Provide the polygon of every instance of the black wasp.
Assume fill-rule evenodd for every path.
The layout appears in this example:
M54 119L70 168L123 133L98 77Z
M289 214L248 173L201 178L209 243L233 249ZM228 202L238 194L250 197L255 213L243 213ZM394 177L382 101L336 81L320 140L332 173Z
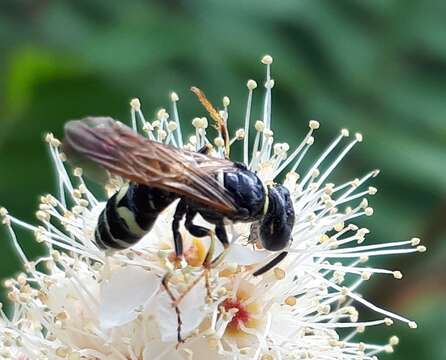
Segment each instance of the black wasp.
M213 242L214 235L227 250L229 243L225 227L228 222L253 222L259 239L264 248L271 251L280 251L271 261L256 271L255 276L262 274L272 268L287 255L285 248L290 244L295 215L289 192L283 185L264 185L257 175L243 164L209 156L207 146L196 152L180 149L147 139L121 123L107 117L90 117L82 120L69 121L65 126L64 151L70 156L86 158L111 173L130 181L110 198L100 216L95 233L95 241L102 249L124 249L132 246L150 231L159 214L174 201L179 198L172 224L173 238L177 260L183 256L183 243L179 229L180 221L185 218L185 227L193 236L200 237L210 236ZM215 231L195 224L193 220L198 213L208 222L215 225ZM203 266L212 267L212 254L208 254ZM218 258L222 258L224 252Z
M172 229L176 258L181 260L183 253L183 242L179 229L180 221L185 217L185 226L191 235L198 237L210 236L211 244L203 264L207 291L210 298L207 271L223 258L229 246L225 225L229 222L253 222L251 238L259 239L265 249L279 252L272 260L254 272L255 276L261 275L279 263L288 253L284 249L290 244L295 215L289 192L283 185L264 185L257 175L243 164L209 156L210 147L206 146L196 152L180 149L147 139L121 123L107 117L89 117L82 120L69 121L65 126L64 151L72 161L86 159L96 167L98 165L113 175L121 176L129 182L110 198L100 215L95 232L95 240L100 248L113 250L131 247L150 231L160 213L175 200L179 199L172 221ZM193 88L199 99L215 121L224 139L228 156L228 132L224 121L199 89ZM178 325L177 332L178 344L182 342L181 331L182 323L178 304L187 291L177 299L168 287L169 273L161 281L171 299L177 316ZM193 220L198 213L208 222L215 225L214 230L194 224ZM223 244L224 251L213 260L214 236ZM198 278L189 286L194 286Z

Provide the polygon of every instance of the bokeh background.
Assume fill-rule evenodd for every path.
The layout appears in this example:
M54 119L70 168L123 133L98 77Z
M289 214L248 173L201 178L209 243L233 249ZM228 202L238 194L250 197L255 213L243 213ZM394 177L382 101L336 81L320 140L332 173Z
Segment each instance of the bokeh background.
M428 253L376 260L381 264L404 272L405 278L399 281L378 276L368 283L367 296L416 320L420 328L413 330L404 325L370 331L367 336L381 342L397 332L402 340L392 359L446 358L446 159L446 2L441 0L343 0L329 1L307 0L192 0L129 1L109 0L46 1L2 0L0 6L0 203L20 218L33 222L39 194L55 190L54 178L42 137L47 130L61 136L64 121L88 115L110 115L123 120L129 120L129 99L140 96L147 117L151 119L159 107L169 107L168 94L173 89L179 93L182 120L186 122L204 112L188 89L192 84L202 87L216 104L223 95L231 96L231 128L240 128L247 94L245 84L248 77L263 82L265 69L258 61L265 52L274 55L273 76L276 82L272 99L276 138L294 144L304 135L309 118L322 122L312 154L317 154L342 127L364 132L365 140L336 171L336 179L347 180L379 167L383 172L373 183L381 190L371 201L376 215L361 222L373 230L369 239L376 241L402 240L418 235L428 247ZM10 276L21 269L17 257L1 230L0 278ZM36 255L41 251L28 234L19 234L29 255ZM256 116L260 116L261 90L257 90Z

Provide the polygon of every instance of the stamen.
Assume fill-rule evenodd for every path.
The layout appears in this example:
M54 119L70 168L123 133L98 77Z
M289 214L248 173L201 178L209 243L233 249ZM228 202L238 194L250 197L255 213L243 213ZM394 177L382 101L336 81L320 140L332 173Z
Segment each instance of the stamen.
M321 177L318 182L318 186L320 186L331 173L340 162L345 156L353 147L356 143L361 142L362 142L362 135L360 134L355 134L355 140L350 143L342 152L336 159L329 168L325 171Z
M274 84L271 78L271 65L274 59L269 55L265 55L262 59L262 63L266 65L267 69L265 86L266 90L265 95L263 115L263 121L265 125L265 129L270 129L271 123L271 90ZM267 145L267 139L264 135L262 138L262 148ZM271 154L265 152L263 157L260 157L262 161L266 160Z
M135 98L130 101L131 110L131 114L132 128L136 133L137 131L137 127L135 111L136 112L140 111L141 106L140 102L138 98Z
M134 360L147 356L145 350L153 344L142 340L152 339L157 344L164 344L156 354L150 354L155 360L177 355L190 359L198 354L189 347L202 338L209 343L209 350L223 357L264 360L281 359L288 357L303 359L349 359L376 360L375 353L392 352L399 339L393 336L384 346L353 341L354 337L368 326L393 324L391 317L405 322L412 328L417 328L416 323L369 302L356 292L374 274L385 274L401 280L401 271L369 267L364 263L372 256L427 251L418 238L393 243L362 245L369 230L348 223L357 217L373 215L373 210L364 196L376 194L377 188L359 188L379 171L374 171L358 179L339 185L324 182L356 143L362 141L362 135L356 133L355 140L346 145L321 174L320 167L349 133L345 128L313 164L300 182L296 170L314 141L313 132L320 127L316 120L309 121L310 128L303 141L288 156L289 144L275 142L271 125L271 93L275 82L271 77L272 56L265 56L261 62L266 65L265 93L261 119L255 123L256 134L250 155L248 150L253 91L258 85L253 79L247 82L248 94L244 125L230 140L227 127L229 97L223 97L223 111L216 110L199 89L192 89L216 123L218 132L212 153L220 157L228 156L230 146L237 140L243 140L243 161L265 183L275 183L275 177L290 166L284 185L289 189L296 217L292 230L293 242L285 250L290 254L284 261L262 276L254 277L253 273L261 262L267 262L278 254L255 246L243 249L243 255L234 253L234 259L213 264L206 276L209 298L206 302L195 292L192 303L186 296L197 289L189 286L202 278L202 263L207 252L205 248L185 247L182 268L177 270L170 258L171 248L163 245L172 241L169 228L175 206L171 206L161 213L146 238L128 250L103 252L96 246L93 233L101 206L84 182L81 169L74 169L73 174L78 180L73 184L64 164L65 155L59 151L60 141L50 134L46 138L57 174L59 197L43 196L36 215L43 225L34 226L12 217L1 207L0 214L20 258L24 262L27 272L5 282L11 304L10 318L0 309L0 353L22 360L32 359L39 355L77 360L83 357ZM126 307L133 299L110 305L121 307L113 321L124 319L128 322L106 330L101 328L97 320L105 301L119 300L122 294L116 292L116 299L106 300L102 293L102 285L111 280L114 272L124 268L139 268L142 272L156 274L157 287L151 300L156 307L155 319L144 310L147 303L136 304L130 312L130 320L126 318ZM133 131L147 133L148 139L195 151L210 142L206 132L208 124L207 118L193 118L195 133L184 147L177 108L178 94L170 93L173 118L171 122L165 108L158 111L154 123L146 122L138 98L130 101ZM42 243L48 248L48 254L32 262L28 260L14 233L16 226L32 231L37 242ZM182 294L178 309L182 324L170 318L172 304L160 301L165 294L159 287L159 278L167 273L172 275L168 285L174 295ZM241 223L226 227L231 243L239 247L252 237L250 224ZM370 321L359 321L357 302L387 317ZM131 278L126 285L136 299L148 285ZM180 336L180 326L187 329L187 347L182 346L177 353L171 339ZM272 319L287 322L289 330L286 335L272 325ZM108 188L118 189L123 184L118 178ZM337 332L342 328L354 328L344 337ZM190 242L189 232L181 230L183 239ZM357 200L341 212L339 206ZM89 345L79 350L78 341ZM204 301L197 310L195 301ZM160 335L170 340L159 340Z
M248 157L249 139L249 129L251 113L252 103L252 98L253 90L257 87L257 83L253 80L248 80L247 85L249 91L248 93L248 97L245 115L245 119L244 134L245 132L244 140L243 153L244 162L248 167L249 161Z
M180 121L177 106L177 102L179 101L179 97L176 92L172 92L170 98L171 98L173 113L173 117L175 122L177 126L176 128L177 134L177 140L178 146L179 148L183 148L183 139L181 129L181 125Z
M316 169L319 168L320 164L324 161L326 157L330 154L343 138L345 136L345 132L341 132L341 133L328 147L313 165L303 179L301 183L301 188L304 188L307 182L311 177L312 172Z

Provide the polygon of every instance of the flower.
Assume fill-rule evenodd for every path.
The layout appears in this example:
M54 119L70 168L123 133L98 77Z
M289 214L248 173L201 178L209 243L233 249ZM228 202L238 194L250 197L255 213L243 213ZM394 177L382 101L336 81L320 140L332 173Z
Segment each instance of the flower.
M207 288L202 266L210 239L196 239L183 229L185 244L185 263L179 269L174 266L171 225L175 204L167 208L159 217L153 229L132 248L111 253L100 250L94 241L94 229L106 198L97 197L89 190L81 168L75 168L71 174L58 140L50 133L46 138L57 176L58 196L43 195L36 216L42 225L36 226L21 221L2 208L0 214L14 246L24 265L24 272L5 281L11 308L10 317L0 311L0 356L9 359L91 359L134 360L185 359L374 359L379 352L391 352L399 339L393 335L386 345L368 344L355 339L366 327L402 321L415 329L416 323L371 303L360 295L359 287L374 274L388 274L400 280L401 272L366 266L368 257L426 251L418 238L398 242L363 245L369 230L352 224L355 218L374 214L365 197L376 193L376 188L364 186L380 172L376 170L338 186L326 181L352 148L363 139L361 134L355 134L352 141L341 147L350 134L345 128L307 170L298 174L302 160L314 142L313 136L320 123L311 119L308 132L301 143L293 149L286 143L274 142L271 113L271 93L274 83L271 74L272 56L266 56L261 60L267 69L263 118L255 122L252 130L251 103L257 84L254 80L247 81L248 97L244 128L236 131L229 145L242 142L243 162L268 185L287 169L284 183L291 194L296 215L289 255L273 269L255 278L252 273L276 255L263 249L252 237L250 224L239 223L226 226L231 243L228 255L210 271ZM178 94L171 93L172 119L165 109L160 110L153 122L146 121L139 100L133 99L131 104L132 128L152 140L195 151L207 144L214 144L213 156L223 157L225 153L225 134L219 133L211 140L207 117L193 118L194 134L184 143L177 108ZM14 231L17 226L33 232L36 240L46 246L48 253L35 261L27 258ZM360 319L357 304L376 312L376 320L366 321ZM104 186L110 197L122 184L122 180L115 178ZM230 99L224 96L221 117L228 122ZM179 317L185 344L177 344ZM176 308L167 288L175 299L181 299ZM249 141L250 131L255 131L254 142ZM168 279L166 290L161 279Z

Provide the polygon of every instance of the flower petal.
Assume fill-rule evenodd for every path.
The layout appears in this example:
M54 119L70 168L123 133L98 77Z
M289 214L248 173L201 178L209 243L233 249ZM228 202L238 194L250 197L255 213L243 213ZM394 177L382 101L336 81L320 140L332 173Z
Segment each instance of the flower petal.
M218 354L215 348L210 348L209 344L205 338L201 338L193 342L189 342L185 345L192 351L193 355L193 359L219 360L224 360L228 358L226 355Z
M184 359L175 348L176 343L172 343L171 347L160 341L156 340L151 342L146 345L143 354L142 360L152 360L156 359L175 360L182 360Z
M268 251L256 251L251 249L250 246L245 246L235 243L230 246L230 248L225 258L225 262L230 263L235 263L239 265L249 265L258 263L266 259L272 253Z
M200 325L206 315L205 306L206 292L204 279L192 288L182 300L179 305L182 327L181 334L183 338ZM177 315L170 299L166 292L164 292L157 297L157 302L155 316L157 319L161 335L161 339L164 341L170 341L177 340L177 330L178 324L177 319Z
M159 278L154 274L139 267L124 267L114 271L110 279L103 284L101 288L100 310L99 313L100 324L103 329L107 329L125 324L135 319L138 314L137 310L142 310L148 303L159 288L160 282Z

